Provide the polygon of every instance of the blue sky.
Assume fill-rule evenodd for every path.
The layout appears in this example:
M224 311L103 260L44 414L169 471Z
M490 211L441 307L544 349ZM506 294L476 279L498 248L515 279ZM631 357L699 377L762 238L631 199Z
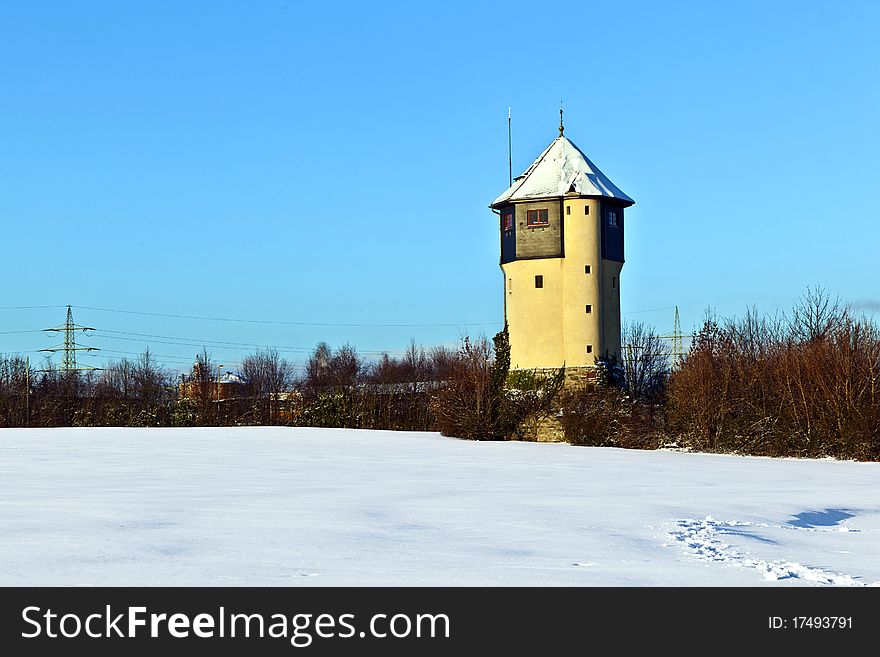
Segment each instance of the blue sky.
M567 135L637 204L627 213L627 255L621 283L625 318L645 320L668 332L676 303L686 330L697 324L708 306L727 316L753 305L768 313L789 306L807 285L821 284L850 303L878 303L880 54L876 2L617 2L320 3L268 2L5 2L0 8L0 219L3 229L0 352L28 352L55 344L58 337L24 332L62 323L65 304L74 304L76 321L100 329L82 342L105 350L90 363L150 347L174 367L185 367L202 341L219 362L234 364L252 345L277 345L295 361L321 338L335 345L348 341L364 352L404 349L411 338L424 345L455 343L464 332L492 334L500 328L502 300L496 219L486 205L507 186L507 107L512 106L514 173L522 171L556 135L559 101L565 101ZM92 308L285 322L292 324L223 322L101 311Z

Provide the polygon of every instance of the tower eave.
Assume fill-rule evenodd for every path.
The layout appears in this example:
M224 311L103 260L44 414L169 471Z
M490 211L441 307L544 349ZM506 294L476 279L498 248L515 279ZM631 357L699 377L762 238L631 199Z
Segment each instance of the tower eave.
M487 206L491 209L496 210L512 205L523 203L530 203L542 201L580 199L593 199L605 201L614 202L624 207L629 207L635 204L634 200L630 198L620 198L606 195L596 194L589 194L570 193L562 195L555 195L509 198L494 201Z

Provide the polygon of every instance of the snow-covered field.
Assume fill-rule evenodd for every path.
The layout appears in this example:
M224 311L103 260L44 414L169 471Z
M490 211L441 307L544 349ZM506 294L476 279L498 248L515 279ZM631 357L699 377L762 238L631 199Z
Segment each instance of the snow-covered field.
M0 430L0 585L753 585L828 584L858 586L880 582L880 464L633 451L526 443L476 443L429 434L286 428L232 428L228 429L100 429Z

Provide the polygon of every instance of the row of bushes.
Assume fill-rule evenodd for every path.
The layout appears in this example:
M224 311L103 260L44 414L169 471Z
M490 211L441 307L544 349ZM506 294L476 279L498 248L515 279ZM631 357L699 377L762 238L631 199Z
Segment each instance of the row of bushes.
M366 363L350 345L334 351L322 343L315 348L299 378L293 365L273 350L259 351L244 357L233 383L219 385L220 368L206 351L196 355L192 372L181 375L164 368L148 350L136 358L113 361L99 371L64 372L48 367L39 371L21 357L0 357L0 427L105 426L208 426L212 425L302 423L311 425L426 430L433 426L425 383L444 379L458 357L457 352L440 347L429 352L412 345L401 358L385 356L375 363Z
M28 371L22 358L0 358L0 426L178 426L264 424L406 430L438 430L446 435L482 440L529 438L542 421L556 422L571 444L644 448L675 446L694 450L764 455L880 459L880 330L872 321L856 316L819 290L809 291L790 314L767 319L749 311L744 317L726 320L707 316L686 357L673 364L662 340L642 323L624 328L622 361L597 361L597 379L588 386L564 388L565 372L510 372L507 330L489 340L465 338L458 350L436 349L429 352L412 345L402 358L385 357L369 365L349 345L335 351L320 343L297 380L292 365L271 350L246 356L240 370L240 394L220 401L214 383L218 370L206 353L198 354L193 372L180 384L146 352L139 359L116 362L101 372L86 375Z
M701 329L684 365L671 375L668 392L669 432L694 449L771 455L871 459L880 458L880 332L875 324L842 311L812 336L802 338L783 323L759 318L750 313L744 319L722 322L708 320Z
M750 310L741 318L724 319L708 316L700 328L686 357L671 370L644 364L655 363L656 349L643 339L641 348L629 349L631 357L618 384L570 393L561 402L566 439L575 444L602 445L647 448L674 446L701 451L796 457L831 457L864 460L880 460L880 328L867 317L859 317L820 290L809 290L788 314L765 318ZM630 370L642 368L635 377Z

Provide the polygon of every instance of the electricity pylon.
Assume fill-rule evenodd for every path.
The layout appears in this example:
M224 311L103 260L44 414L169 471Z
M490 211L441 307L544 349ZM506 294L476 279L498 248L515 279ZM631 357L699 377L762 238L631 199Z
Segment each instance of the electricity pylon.
M676 305L675 307L672 350L673 362L675 366L681 365L684 356L683 345L683 336L682 336L678 306Z
M45 329L46 332L63 332L64 336L64 341L62 345L40 350L42 352L55 353L59 351L63 352L61 371L66 374L82 370L88 370L97 369L92 367L77 368L76 351L98 351L96 347L77 346L76 341L76 332L81 332L94 331L94 327L88 327L75 324L73 320L71 305L68 305L65 323L61 326Z
M685 351L683 347L683 339L686 337L690 339L694 338L693 334L682 334L678 306L675 306L673 334L668 335L660 335L659 338L672 341L671 350L670 349L671 364L673 368L679 367L683 363L685 355Z

